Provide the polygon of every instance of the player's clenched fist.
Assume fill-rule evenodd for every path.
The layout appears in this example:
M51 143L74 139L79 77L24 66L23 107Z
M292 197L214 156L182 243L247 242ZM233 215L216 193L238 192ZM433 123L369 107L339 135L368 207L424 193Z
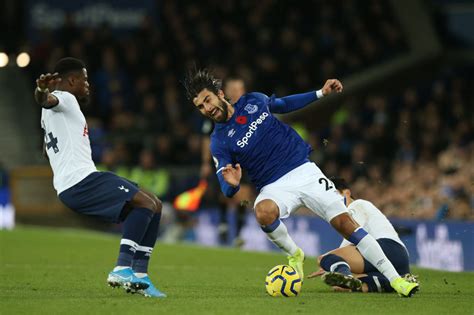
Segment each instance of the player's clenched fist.
M242 174L242 170L240 164L236 163L235 168L230 164L228 164L223 168L222 173L223 176L225 181L230 185L234 187L238 186L239 185Z
M341 82L339 80L335 79L328 79L325 83L321 90L322 90L323 95L325 96L331 93L335 92L339 93L342 92L343 88L343 86Z

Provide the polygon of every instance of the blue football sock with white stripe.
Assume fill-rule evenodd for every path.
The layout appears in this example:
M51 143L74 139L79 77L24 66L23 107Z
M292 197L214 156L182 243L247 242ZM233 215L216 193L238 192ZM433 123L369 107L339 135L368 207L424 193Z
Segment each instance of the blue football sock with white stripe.
M123 233L122 238L120 244L120 250L119 255L116 266L126 267L126 266L130 267L134 256L136 251L146 232L149 224L153 215L153 211L145 208L134 208L128 215L124 221L123 226Z
M152 218L149 224L145 234L143 238L138 247L133 259L132 266L134 272L144 274L148 273L148 267L152 252L155 245L158 234L160 221L161 217L161 213L155 213Z
M337 272L346 275L352 275L349 264L341 257L337 255L333 254L329 254L324 256L323 256L320 262L320 267L326 271L329 272Z

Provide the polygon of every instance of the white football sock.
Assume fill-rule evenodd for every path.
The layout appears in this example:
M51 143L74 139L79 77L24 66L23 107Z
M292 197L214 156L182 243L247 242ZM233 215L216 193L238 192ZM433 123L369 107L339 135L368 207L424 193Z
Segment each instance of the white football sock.
M360 252L362 256L366 259L382 273L391 282L400 276L386 256L383 251L379 244L371 235L367 234L366 236L362 238L356 246Z
M295 253L298 248L297 246L288 233L286 226L281 221L279 225L274 231L267 233L266 234L270 241L271 241L281 249L287 253L288 255L292 255L295 254Z

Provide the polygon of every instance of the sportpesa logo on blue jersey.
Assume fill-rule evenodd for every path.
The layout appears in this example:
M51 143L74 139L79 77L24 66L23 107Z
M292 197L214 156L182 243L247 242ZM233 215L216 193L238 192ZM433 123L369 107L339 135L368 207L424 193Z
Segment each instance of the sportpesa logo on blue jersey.
M237 145L241 148L243 148L247 145L249 140L257 129L259 125L263 123L263 122L269 115L267 112L263 112L258 118L258 119L254 121L249 125L248 130L243 138L237 141Z

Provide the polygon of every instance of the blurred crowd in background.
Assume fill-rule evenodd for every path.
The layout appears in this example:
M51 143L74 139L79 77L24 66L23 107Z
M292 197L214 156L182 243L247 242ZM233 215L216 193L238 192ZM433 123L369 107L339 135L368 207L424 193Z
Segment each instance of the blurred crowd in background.
M163 1L160 5L161 16L156 23L146 18L140 29L117 37L106 24L99 28L77 28L70 17L58 31L44 30L31 48L32 64L29 68L32 80L39 74L51 70L58 58L72 56L85 60L88 68L93 100L83 111L88 121L94 161L103 169L111 170L140 183L163 199L169 201L198 178L201 163L202 117L185 98L181 82L187 70L195 65L209 67L222 79L230 76L243 78L249 90L282 96L320 88L327 78L343 78L406 52L407 48L402 32L391 11L388 1L322 1L317 4L302 1L296 6L287 1L230 1L211 1L204 7L197 2L177 1ZM474 219L474 151L472 109L473 69L456 68L443 70L437 77L394 91L392 95L371 94L341 105L326 126L297 126L302 135L314 148L312 158L328 176L342 176L351 184L354 195L371 201L391 217L435 219ZM188 168L196 171L183 182L177 182L173 169Z
M399 94L389 97L370 95L348 107L344 107L334 114L330 128L312 137L313 147L323 149L314 151L314 160L319 162L326 174L344 177L352 184L354 196L370 200L391 217L428 219L433 218L474 219L474 188L472 184L474 179L474 133L472 115L473 102L472 91L474 84L472 69L447 69L431 82L420 82L419 87L408 87Z

